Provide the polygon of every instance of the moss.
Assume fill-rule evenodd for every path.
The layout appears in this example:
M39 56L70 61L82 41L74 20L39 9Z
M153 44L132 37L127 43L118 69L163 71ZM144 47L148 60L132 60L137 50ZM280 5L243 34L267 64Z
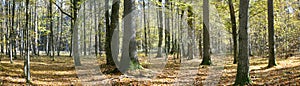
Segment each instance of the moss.
M139 62L130 61L130 70L144 69L141 64L137 63Z

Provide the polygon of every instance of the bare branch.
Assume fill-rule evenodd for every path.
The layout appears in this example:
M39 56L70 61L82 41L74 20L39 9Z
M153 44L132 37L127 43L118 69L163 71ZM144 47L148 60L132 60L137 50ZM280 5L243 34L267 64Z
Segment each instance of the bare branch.
M58 8L61 12L69 17L73 20L74 19L73 16L72 16L64 11L62 9L57 3L53 2L51 3L54 3L57 8L58 6Z

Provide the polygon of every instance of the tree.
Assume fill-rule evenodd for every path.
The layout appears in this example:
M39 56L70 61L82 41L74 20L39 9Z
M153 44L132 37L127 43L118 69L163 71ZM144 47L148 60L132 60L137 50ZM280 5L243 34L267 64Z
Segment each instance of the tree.
M14 26L15 22L14 24L15 16L15 0L13 0L13 4L12 2L13 5L11 9L12 9L11 25L10 35L10 38L9 43L10 41L9 46L9 51L10 49L9 53L10 51L9 57L10 55L10 63L13 63L13 57L15 57L13 54L14 50L13 52L14 48L12 47L16 47L14 45L15 40L14 31L15 33L14 28Z
M232 63L236 64L237 62L237 34L236 30L237 32L236 26L237 28L236 23L236 18L233 4L232 0L230 0L228 1L230 12L231 20L232 32L233 46L233 52L234 62Z
M188 59L193 59L194 57L194 47L193 49L195 41L194 32L194 22L193 24L194 20L194 16L193 7L192 6L188 6L188 15L187 13L188 17L188 26L189 24L188 32L189 36L188 34L189 38L188 47Z
M39 38L38 29L38 24L39 26L38 22L39 22L38 16L39 14L37 10L37 2L39 1L35 0L34 5L34 12L35 10L34 17L34 32L35 32L34 36L34 40L33 51L34 55L38 55L39 50L38 49L39 44L38 43L38 38L39 40L38 36Z
M78 35L79 33L77 21L78 7L80 0L73 0L72 3L73 7L72 12L73 10L73 27L71 27L72 29L72 40L73 38L72 42L73 40L72 45L72 52L74 59L75 66L81 66L80 56L79 39L79 35Z
M54 47L54 37L53 22L53 16L52 12L53 8L52 10L52 3L54 3L50 0L49 1L49 8L47 9L49 9L48 13L48 17L50 24L49 22L50 35L51 39L50 37L50 47L51 45L50 50L53 52L50 52L50 56L52 59L53 62L55 60L54 56L55 52Z
M30 17L29 12L29 0L26 0L25 4L26 2L26 9L25 7L26 14L25 18L26 18L25 26L26 32L26 56L25 63L27 63L23 65L26 65L24 69L26 70L24 70L26 78L26 83L29 84L30 84L30 43L29 28L29 15Z
M148 56L148 45L147 32L147 23L146 10L145 11L146 4L145 0L143 0L143 15L144 19L143 17L144 21L143 24L144 22L144 46L145 52L145 56Z
M248 12L249 4L249 0L242 0L240 1L239 20L240 23L239 28L239 49L238 60L238 64L236 78L234 86L235 85L246 85L251 84L251 81L249 75L249 50L248 29L249 31L248 27L249 11Z
M134 67L133 69L140 68L140 64L138 60L136 44L136 31L134 27L133 17L134 17L132 13L133 13L135 7L134 6L134 0L124 0L124 11L123 15L124 25L124 31L122 47L122 54L120 68L119 70L124 73L125 72L128 70L129 66Z
M98 46L99 48L98 43L98 34L99 34L98 30L97 26L98 28L97 23L98 19L97 16L97 12L96 7L97 9L96 0L94 0L93 3L94 4L93 8L94 12L93 10L94 14L94 22L95 28L94 26L95 36L94 34L95 40L94 38L95 42L95 53L97 57L98 55Z
M164 24L165 22L165 26L163 27L165 27L164 32L165 30L165 41L164 39L165 43L165 52L167 57L170 51L170 44L171 38L170 34L171 36L170 31L171 31L170 28L170 10L162 10L166 13L164 13L165 18L163 19L165 19ZM166 8L170 8L170 1L169 0L165 0L165 6Z
M110 19L111 19L111 23L109 25L109 21L108 16L109 18L108 8L106 7L107 11L106 9L106 32L107 30L106 35L106 45L105 43L106 57L107 65L110 65L115 66L116 65L114 61L113 57L115 57L118 55L114 56L112 55L114 54L118 54L118 44L111 44L114 43L119 43L117 42L112 42L113 34L118 34L116 35L120 34L118 32L119 29L118 28L119 22L118 24L119 20L119 14L120 0L113 0L112 11ZM118 39L117 35L114 39L115 40L117 41ZM108 5L108 1L106 1L106 5Z
M86 4L84 1L83 6L83 49L84 55L87 55L87 47L86 43L87 39L86 38Z
M268 32L269 36L268 34L269 40L269 60L268 67L271 67L276 66L275 49L274 51L275 47L275 41L274 37L275 39L274 32L274 17L273 8L274 10L273 4L273 0L268 0Z
M105 0L105 19L106 31L105 46L106 61L107 66L108 65L112 65L114 64L110 62L112 61L113 62L111 50L111 35L109 34L111 34L110 30L111 32L110 28L111 30L110 25L110 19L109 15L110 17L109 12L109 0Z
M160 5L159 13L158 17L159 15L159 29L158 27L159 31L159 41L158 46L157 57L162 57L162 48L163 34L163 26L164 28L163 23L164 23L163 20L163 11L162 11L164 8L164 1L160 0L158 1L163 4L162 5L161 7Z
M212 63L211 64L210 49L210 41L209 28L210 30L209 23L209 0L203 0L203 59L201 65L211 65Z

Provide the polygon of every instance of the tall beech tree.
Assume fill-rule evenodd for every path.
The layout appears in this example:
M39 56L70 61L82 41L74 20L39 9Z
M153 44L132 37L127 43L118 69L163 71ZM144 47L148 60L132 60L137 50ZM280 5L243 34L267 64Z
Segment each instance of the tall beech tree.
M275 42L274 29L274 12L273 14L274 7L273 0L268 0L268 32L269 36L268 34L269 38L268 36L269 40L268 38L269 42L269 46L268 44L269 48L269 60L268 67L271 67L276 66L275 46Z
M209 0L203 0L203 57L202 55L203 59L201 65L209 65L213 64L211 63L210 50L210 41L209 28L210 30L209 23Z
M236 78L234 86L235 85L241 85L239 86L247 85L251 84L251 81L249 75L250 70L249 69L250 64L249 63L249 39L248 35L249 28L248 24L249 20L249 1L251 0L242 0L240 1L239 18L239 23L240 21L239 28L239 49L238 60L238 64Z

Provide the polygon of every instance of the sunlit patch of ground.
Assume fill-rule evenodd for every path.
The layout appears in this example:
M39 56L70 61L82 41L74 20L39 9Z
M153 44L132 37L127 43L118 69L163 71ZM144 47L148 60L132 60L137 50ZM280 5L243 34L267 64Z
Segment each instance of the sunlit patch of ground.
M136 85L143 86L156 85L160 86L179 85L183 85L177 82L183 82L183 84L187 84L196 85L204 85L213 80L217 80L219 85L231 85L234 83L236 74L236 64L232 64L233 59L230 56L217 61L216 58L212 59L214 63L212 66L198 66L202 60L197 61L193 60L182 60L182 62L187 62L189 63L180 64L177 58L176 63L171 55L168 60L164 63L151 64L145 60L149 57L140 57L141 63L145 68L136 73L140 73L147 74L142 77L137 78L132 75L114 74L105 74L105 79L90 79L93 80L104 80L110 85ZM253 85L300 85L300 57L298 56L287 58L277 58L277 64L278 66L270 68L266 68L268 62L268 58L254 57L250 58L251 69L250 73L250 77L253 82ZM69 57L56 57L56 61L51 61L51 58L43 56L41 57L35 57L31 59L31 79L33 85L84 85L83 80L79 79L74 66L73 58ZM10 86L13 85L25 85L25 80L23 74L23 60L21 59L14 60L13 64L10 63L8 58L2 58L0 65L0 85ZM104 73L114 69L113 67L105 65L105 57L97 58L97 59L100 70L98 71ZM214 73L217 74L219 79L210 79ZM155 69L156 66L165 66L163 67L159 67ZM158 59L159 62L164 59ZM189 70L193 72L188 73ZM156 74L154 76L150 74ZM155 61L154 57L152 60ZM184 69L186 71L181 71Z

